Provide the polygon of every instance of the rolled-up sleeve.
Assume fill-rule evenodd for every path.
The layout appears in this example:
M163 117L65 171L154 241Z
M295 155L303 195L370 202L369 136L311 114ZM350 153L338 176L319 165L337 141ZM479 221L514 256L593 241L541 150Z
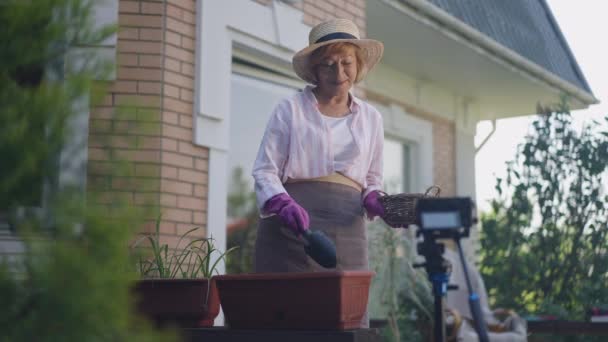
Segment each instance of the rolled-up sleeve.
M367 186L362 195L364 199L370 192L377 190L381 190L383 185L383 154L384 132L383 128L382 117L378 113L378 120L372 142L370 152L372 154L370 166L366 176L366 180Z
M285 163L288 157L290 134L290 124L289 120L290 106L287 101L283 101L276 106L267 124L253 168L252 175L254 177L257 202L258 207L261 213L265 202L272 197L277 194L286 192L281 180L284 169Z

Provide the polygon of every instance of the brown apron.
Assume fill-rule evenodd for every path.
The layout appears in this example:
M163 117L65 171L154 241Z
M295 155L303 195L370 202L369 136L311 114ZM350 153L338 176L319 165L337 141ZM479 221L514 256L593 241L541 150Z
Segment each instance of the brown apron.
M310 229L323 231L336 245L337 257L337 267L333 269L326 269L320 266L304 252L304 240L300 237L296 237L292 230L282 225L277 215L261 219L259 224L255 250L255 258L254 265L256 273L277 272L318 272L334 270L369 270L368 262L367 239L364 218L364 210L362 205L361 192L348 185L328 182L310 181L300 181L284 184L285 188L290 196L309 213L310 221ZM362 327L368 327L367 313L362 322Z

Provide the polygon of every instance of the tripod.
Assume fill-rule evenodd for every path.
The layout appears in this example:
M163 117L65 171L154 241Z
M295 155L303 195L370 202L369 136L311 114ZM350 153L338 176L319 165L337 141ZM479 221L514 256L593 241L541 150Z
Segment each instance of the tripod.
M440 342L445 342L446 331L444 319L445 305L445 297L447 293L449 276L451 272L451 263L443 258L445 246L433 239L426 239L417 244L418 253L424 256L426 261L423 263L412 265L415 267L425 267L430 283L431 281L434 300L434 323L433 332L434 340Z
M451 272L451 263L443 258L443 254L445 250L445 245L437 242L434 238L425 239L417 245L418 253L425 257L426 262L419 264L415 264L414 267L424 267L432 284L434 301L434 340L437 342L445 342L446 332L444 315L445 309L445 297L448 289L456 289L456 285L448 285L449 275ZM458 247L460 257L469 293L469 305L479 339L480 342L489 342L485 321L482 313L478 295L473 291L467 269L466 264L460 243L460 238L454 238Z

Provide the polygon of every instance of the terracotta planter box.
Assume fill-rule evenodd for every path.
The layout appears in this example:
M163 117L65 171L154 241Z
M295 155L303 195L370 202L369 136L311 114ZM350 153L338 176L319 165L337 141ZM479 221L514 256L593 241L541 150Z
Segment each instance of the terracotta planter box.
M228 327L244 329L311 329L336 330L357 329L361 327L361 320L366 310L370 285L374 272L368 271L337 271L333 272L305 273L281 273L226 275L216 277L221 303Z
M185 328L213 326L213 321L219 313L220 304L216 284L212 277L210 286L208 279L148 279L138 281L134 290L137 297L137 307L138 311L159 325L174 324ZM207 299L207 290L211 291Z

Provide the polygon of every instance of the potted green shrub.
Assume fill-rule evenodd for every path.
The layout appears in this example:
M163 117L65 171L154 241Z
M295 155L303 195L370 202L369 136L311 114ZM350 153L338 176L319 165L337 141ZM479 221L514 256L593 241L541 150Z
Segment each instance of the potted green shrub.
M138 272L142 278L136 282L135 289L138 311L159 325L174 324L183 327L203 327L212 326L215 318L219 313L220 306L218 293L213 275L218 273L217 264L236 248L230 249L223 253L216 248L212 238L200 238L190 239L191 234L200 228L192 228L181 236L176 247L171 250L167 244L160 244L159 218L156 222L155 233L143 236L132 245L133 249L140 247L141 242L148 242L151 254L145 255L140 255L138 262ZM212 260L217 253L217 258Z

